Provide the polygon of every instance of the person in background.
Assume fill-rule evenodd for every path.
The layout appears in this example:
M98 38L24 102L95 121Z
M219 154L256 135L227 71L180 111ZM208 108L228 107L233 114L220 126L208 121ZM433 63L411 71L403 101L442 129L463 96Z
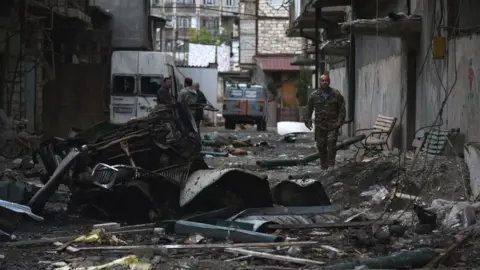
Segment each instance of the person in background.
M198 82L196 82L193 84L193 88L197 91L197 99L196 103L200 106L201 105L205 105L207 104L207 100L205 96L201 90L200 91L200 86ZM205 119L204 116L204 111L203 107L200 107L196 109L194 117L198 130L200 130L200 122Z
M327 169L335 165L336 151L336 146L338 134L338 128L342 126L345 120L346 114L345 100L341 93L337 90L330 87L330 82L329 77L326 73L320 76L319 82L321 87L313 91L310 96L307 103L307 109L303 118L306 127L312 130L312 114L315 110L315 140L319 152L321 165L322 169Z
M170 77L165 77L167 78L164 78L162 86L158 89L157 94L157 104L173 104L174 102L174 100L171 94L171 88L172 82Z
M192 87L193 82L191 78L185 78L184 85L186 86L179 93L178 98L178 102L182 104L189 105L195 104L197 101L197 91Z

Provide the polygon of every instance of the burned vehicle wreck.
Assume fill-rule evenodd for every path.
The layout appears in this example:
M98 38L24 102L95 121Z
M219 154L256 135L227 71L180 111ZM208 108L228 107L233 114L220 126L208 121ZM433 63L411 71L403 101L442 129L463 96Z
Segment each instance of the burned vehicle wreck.
M239 207L260 206L271 206L272 202L268 182L255 175L246 175L234 170L222 171L210 170L200 155L201 141L192 116L187 108L175 103L175 105L159 105L146 117L134 119L123 125L114 125L104 122L64 139L60 138L49 138L41 143L37 154L46 169L42 179L45 185L31 198L29 205L35 213L41 212L47 202L61 184L68 186L71 196L68 209L99 218L113 220L120 220L133 223L173 218L192 212L216 209L235 204ZM233 184L236 177L242 181L235 186L221 184L226 175ZM260 194L252 194L252 184Z

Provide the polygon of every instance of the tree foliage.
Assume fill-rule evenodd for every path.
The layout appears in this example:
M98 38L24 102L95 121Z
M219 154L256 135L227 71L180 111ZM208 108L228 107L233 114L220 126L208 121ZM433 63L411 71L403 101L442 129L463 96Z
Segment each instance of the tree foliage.
M298 78L295 81L295 86L296 86L299 99L300 106L306 106L306 105L308 98L308 92L312 82L312 70L309 69L302 66L300 69Z
M213 35L209 32L208 32L206 28L203 27L198 30L194 28L189 29L189 41L190 43L194 43L206 45L216 45L216 46L220 45L224 43L229 43L231 40L231 32L228 27L224 27L221 32L217 35Z

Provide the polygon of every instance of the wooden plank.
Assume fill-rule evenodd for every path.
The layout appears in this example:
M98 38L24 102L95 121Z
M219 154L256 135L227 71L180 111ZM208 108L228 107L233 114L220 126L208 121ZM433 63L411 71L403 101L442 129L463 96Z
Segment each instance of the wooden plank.
M391 129L390 128L376 125L372 128L376 129L386 132L390 132Z
M381 118L387 120L392 120L390 121L396 120L396 117L391 117L382 115L378 115L378 118Z

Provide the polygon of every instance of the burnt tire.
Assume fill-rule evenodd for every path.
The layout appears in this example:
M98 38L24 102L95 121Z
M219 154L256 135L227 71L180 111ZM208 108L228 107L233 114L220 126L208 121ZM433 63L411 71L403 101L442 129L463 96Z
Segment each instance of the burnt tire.
M0 147L0 155L4 157L9 159L13 159L19 157L22 153L22 146L15 140L5 140L1 146Z

